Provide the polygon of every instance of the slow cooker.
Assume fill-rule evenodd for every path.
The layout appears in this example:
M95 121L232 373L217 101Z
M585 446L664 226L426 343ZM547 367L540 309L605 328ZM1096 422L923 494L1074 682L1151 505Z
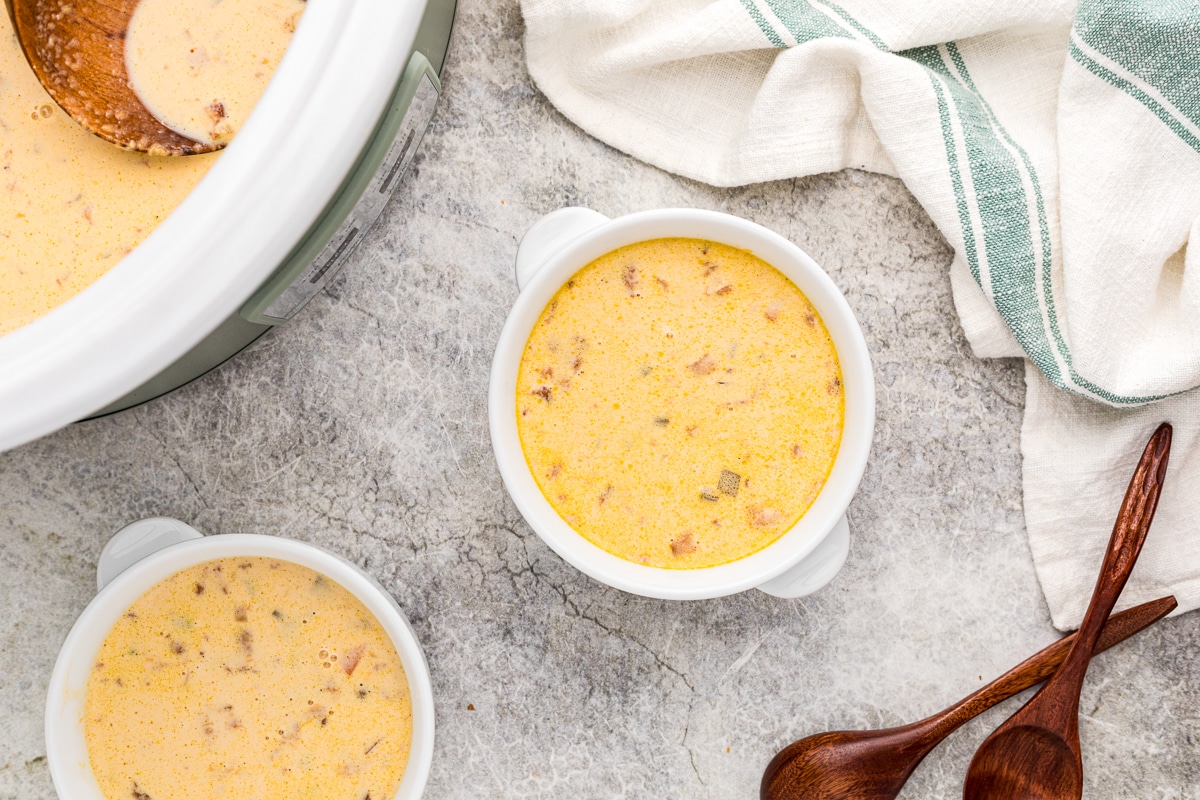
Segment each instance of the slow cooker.
M239 135L189 196L143 243L85 291L35 321L0 338L0 451L16 446L83 418L111 413L162 395L219 365L275 326L288 321L338 273L399 184L432 116L441 90L440 77L454 17L456 0L310 0L274 78Z

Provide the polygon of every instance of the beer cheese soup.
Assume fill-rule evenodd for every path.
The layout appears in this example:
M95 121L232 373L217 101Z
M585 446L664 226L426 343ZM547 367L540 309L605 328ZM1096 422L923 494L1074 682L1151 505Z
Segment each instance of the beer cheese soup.
M44 91L19 49L8 14L0 13L0 336L33 320L84 290L146 238L188 194L215 162L216 154L185 157L156 157L122 150L92 134L69 118ZM203 131L188 122L177 123L185 133L199 130L201 139L228 140L263 90L288 41L303 3L298 0L230 0L204 8L175 0L147 0L134 19L149 18L132 33L138 48L155 40L152 30L176 30L132 60L140 79L139 92L152 108L188 107L189 90L202 83L208 100L202 109ZM240 48L247 38L262 43L244 53L226 53L219 44ZM185 59L187 70L168 60L162 47ZM226 36L210 29L213 21L226 25ZM257 61L249 67L238 58L251 55ZM175 28L167 19L174 12Z
M126 41L126 66L133 88L144 105L165 125L194 140L221 144L229 141L249 115L286 50L305 5L304 0L141 0L132 18Z
M266 558L228 558L195 565L157 584L129 608L109 633L96 657L87 686L84 710L85 735L90 766L107 800L364 800L386 800L395 794L404 770L411 744L412 716L408 682L394 645L376 618L344 587L304 566Z
M576 532L608 552L637 563L664 568L704 568L731 562L763 549L792 527L810 506L829 475L839 447L844 415L841 371L832 340L814 307L790 280L751 253L722 244L690 239L656 239L617 249L584 267L554 296L533 327L518 370L516 408L518 432L530 470L549 503Z

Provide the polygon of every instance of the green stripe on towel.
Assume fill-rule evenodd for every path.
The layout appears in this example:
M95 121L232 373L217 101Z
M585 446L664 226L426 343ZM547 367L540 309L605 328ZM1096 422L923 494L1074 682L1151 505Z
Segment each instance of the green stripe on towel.
M1138 101L1160 120L1173 132L1193 149L1200 152L1200 138L1187 128L1175 114L1134 82L1118 75L1113 71L1099 63L1081 49L1073 36L1069 45L1069 53L1073 59L1092 74Z
M821 38L854 38L850 31L837 24L828 16L815 8L807 2L796 2L792 0L765 0L765 3L799 44Z
M774 47L781 48L785 48L786 44L775 29L761 12L753 0L741 0L742 5L746 10L748 14L758 26L763 34Z
M1200 39L1200 4L1183 0L1085 0L1079 4L1073 32L1086 47L1110 60L1128 72L1129 84L1152 88L1180 115L1200 127L1200 51L1192 44Z
M840 6L831 2L825 2L824 5L841 17L844 22L852 27L876 47L883 51L890 51L890 49L882 39L872 31L863 25Z
M823 38L864 39L880 50L888 51L887 43L836 3L824 2L816 6L806 0L761 0L796 42L800 44ZM743 7L773 45L782 48L787 46L785 38L761 10L755 0L740 0Z

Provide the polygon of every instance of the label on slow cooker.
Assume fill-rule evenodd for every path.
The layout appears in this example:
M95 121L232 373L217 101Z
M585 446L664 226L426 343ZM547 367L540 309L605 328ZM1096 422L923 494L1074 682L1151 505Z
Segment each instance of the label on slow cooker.
M357 204L313 262L265 309L264 315L279 319L289 319L338 274L365 234L378 218L412 160L416 147L434 112L439 93L428 75L423 75L394 140L378 169Z

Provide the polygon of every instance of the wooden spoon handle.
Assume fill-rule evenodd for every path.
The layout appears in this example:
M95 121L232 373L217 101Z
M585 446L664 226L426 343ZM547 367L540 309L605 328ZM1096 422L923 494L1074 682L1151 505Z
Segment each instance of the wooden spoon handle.
M922 739L933 744L939 742L964 723L1010 697L1047 679L1056 672L1076 638L1077 633L1071 633L1038 652L982 688L930 719L934 724ZM1107 619L1094 652L1101 652L1134 635L1168 614L1178 606L1174 596L1167 596L1133 607Z
M1166 472L1173 428L1167 423L1162 423L1147 443L1127 490L1115 524L1090 603L1075 640L1053 682L1075 680L1081 682L1103 626L1125 585L1137 559L1154 516Z

